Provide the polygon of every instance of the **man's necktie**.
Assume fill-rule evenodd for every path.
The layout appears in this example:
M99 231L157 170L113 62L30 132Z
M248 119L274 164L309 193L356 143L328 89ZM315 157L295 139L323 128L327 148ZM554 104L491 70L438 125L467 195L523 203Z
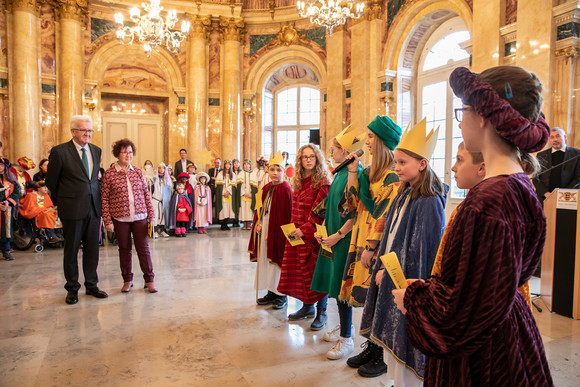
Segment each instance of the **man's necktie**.
M90 175L89 171L89 167L88 160L86 153L86 149L85 148L81 148L82 154L82 162L86 171L88 176Z

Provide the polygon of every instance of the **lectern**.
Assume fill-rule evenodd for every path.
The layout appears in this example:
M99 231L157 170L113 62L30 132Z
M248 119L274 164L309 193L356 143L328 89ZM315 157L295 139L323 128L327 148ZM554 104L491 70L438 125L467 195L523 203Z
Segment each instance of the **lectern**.
M544 209L547 220L547 235L541 263L541 296L550 311L576 319L580 319L580 216L578 216L579 189L555 189L544 202Z

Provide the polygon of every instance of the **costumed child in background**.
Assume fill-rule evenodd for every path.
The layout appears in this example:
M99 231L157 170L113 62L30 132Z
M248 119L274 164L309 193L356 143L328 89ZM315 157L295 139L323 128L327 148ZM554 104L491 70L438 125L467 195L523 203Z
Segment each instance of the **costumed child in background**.
M234 213L234 218L233 222L232 227L240 227L239 218L239 214L241 207L241 193L238 187L238 175L243 172L238 159L232 159L232 171L234 175L234 179L235 183L232 189L232 209Z
M171 207L170 220L170 228L175 228L175 237L186 237L187 229L193 226L193 218L192 214L193 212L192 205L188 196L185 192L185 188L183 184L178 184L171 200L170 209Z
M188 163L186 169L189 176L189 182L190 186L194 188L194 190L197 183L197 167L192 163ZM195 221L196 217L195 210L195 200L194 195L190 195L190 200L193 205L193 209L194 213L193 212L194 224L192 230L194 231L198 231L197 225L196 225Z
M180 184L184 186L184 193L188 196L189 200L192 205L192 211L195 211L194 208L195 199L194 190L195 185L190 184L190 176L188 172L183 172L178 175L178 184ZM193 221L195 221L195 213L193 213L192 216ZM196 223L194 223L190 226L188 226L188 229L191 228L193 229L193 225Z
M441 182L429 164L429 160L436 145L439 128L426 133L426 118L411 129L407 129L394 152L395 162L395 170L401 183L385 218L385 229L378 251L378 258L390 252L395 252L400 262L404 275L408 278L426 278L430 275L445 225L444 209L448 187ZM388 379L394 379L395 386L421 386L423 381L425 356L409 342L406 335L406 319L398 310L391 294L395 286L389 275L384 276L385 270L382 260L378 259L375 264L363 311L360 334L381 346L372 348L373 353L369 353L370 361L358 368L359 375L366 377L376 377L388 371ZM386 354L385 362L383 358L383 347Z
M17 181L20 186L20 196L23 197L29 192L32 192L33 188L27 188L26 183L32 180L28 170L34 169L36 166L32 160L25 156L20 158L19 158L16 165L10 168L10 172L15 176Z
M35 219L35 223L38 228L44 230L49 243L58 243L64 241L63 237L55 232L55 229L59 229L63 227L58 216L57 210L48 194L48 190L43 180L38 182L32 181L26 185L34 188L32 192L27 193L25 197L20 200L20 214L27 219Z
M216 179L216 211L219 215L218 217L221 222L221 230L231 230L227 225L228 219L233 219L235 215L233 210L232 201L233 189L236 183L234 174L231 168L231 162L225 159L223 168L219 173Z
M552 386L553 382L541 337L531 310L518 288L531 278L542 256L546 234L546 217L528 176L539 171L538 161L529 153L540 151L548 141L550 130L542 114L542 85L537 76L518 66L497 66L476 74L463 67L455 69L450 76L449 83L455 95L462 100L463 108L455 109L466 150L484 154L486 178L470 190L454 219L442 254L441 269L437 275L423 281L407 276L408 288L392 291L401 315L406 321L407 336L416 348L426 355L425 384L431 386L469 385L476 386L504 385L515 386Z
M283 179L284 173L283 159L279 151L269 160L268 171L270 183L266 184L260 192L261 198L257 201L264 204L256 209L248 248L251 262L257 262L255 287L257 291L267 289L267 295L257 299L257 305L266 305L273 304L273 309L283 309L287 304L287 296L277 291L279 285L286 238L280 226L290 223L292 208L292 190L289 184Z
M256 162L256 169L253 170L252 175L252 179L251 183L254 188L256 193L260 191L264 186L270 182L268 170L267 166L268 162L262 155ZM255 210L254 205L253 206L253 210Z
M149 190L150 194L152 193L152 187L154 183L156 177L156 173L150 160L146 160L144 164L143 173L145 179Z
M352 307L360 307L364 305L371 277L373 265L376 259L376 251L384 229L384 216L396 194L399 178L392 170L394 157L393 152L400 140L402 131L388 116L376 116L374 120L368 124L365 144L372 159L370 165L360 172L358 168L359 161L355 153L347 156L356 160L348 165L349 175L344 197L339 203L339 210L344 218L354 213L354 223L339 296L339 313L343 322L336 328L322 336L325 341L336 342L341 337L346 338L352 336ZM348 359L347 364L353 368L357 368L369 361L369 348L376 348L369 339L363 346L366 350Z
M194 206L195 222L197 226L199 234L207 234L205 227L212 223L212 206L211 189L208 184L210 179L208 174L204 172L200 172L198 175L198 181L194 189Z
M311 289L323 293L328 293L329 297L337 299L340 322L339 329L334 329L336 336L340 333L333 347L327 352L327 359L337 360L353 352L354 344L351 336L352 314L352 309L347 302L338 300L351 238L351 232L356 215L354 211L343 217L339 211L339 202L343 198L349 175L348 168L343 168L334 177L326 199L314 211L324 215L324 225L327 230L328 237L322 238L318 233L314 234L319 243L332 249L331 253L321 247L319 252L315 269L312 280ZM337 165L345 161L348 155L362 148L364 142L357 138L355 128L349 125L331 141L330 152L331 156ZM357 172L363 170L357 162ZM318 324L310 329L319 329Z
M18 207L18 201L20 198L20 186L15 177L10 171L11 164L9 160L5 158L0 158L0 247L4 259L10 261L15 259L10 250L10 243L13 239L13 224L17 217Z
M253 213L252 206L253 198L251 181L252 177L251 164L251 160L244 160L243 169L237 176L237 189L241 197L241 204L239 216L239 220L243 222L243 230L250 230L253 217Z
M154 231L154 238L157 239L160 235L166 238L169 237L168 231L169 227L169 211L173 184L168 171L164 163L160 163L157 169L157 174L153 182L151 189L151 196L155 214Z

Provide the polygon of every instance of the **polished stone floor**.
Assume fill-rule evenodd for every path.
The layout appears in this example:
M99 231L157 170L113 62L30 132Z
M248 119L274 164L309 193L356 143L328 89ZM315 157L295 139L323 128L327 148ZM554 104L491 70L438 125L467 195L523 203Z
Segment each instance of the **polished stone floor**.
M246 251L248 232L237 229L225 232L211 227L207 235L189 234L187 238L162 239L150 242L159 293L150 295L142 289L143 281L135 258L135 289L129 294L120 293L121 281L116 246L101 247L100 287L109 293L109 299L101 300L79 293L79 304L71 306L64 303L61 249L47 249L44 253L16 252L16 262L0 261L0 386L289 386L391 386L393 382L384 377L369 380L360 377L342 361L326 361L325 354L332 344L322 341L324 330L316 333L309 330L310 321L288 323L286 314L300 308L300 303L293 300L285 311L256 306L253 285L255 264L249 262ZM535 313L542 334L556 386L580 386L580 322L549 313ZM336 326L338 319L335 301L329 301L329 327ZM354 310L355 326L360 320L361 310ZM363 339L355 337L356 353ZM536 280L531 287L540 288Z

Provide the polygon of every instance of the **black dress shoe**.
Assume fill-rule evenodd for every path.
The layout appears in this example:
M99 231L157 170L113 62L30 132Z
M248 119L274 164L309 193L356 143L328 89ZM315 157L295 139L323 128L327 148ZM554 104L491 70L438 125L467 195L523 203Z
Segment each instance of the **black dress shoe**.
M314 317L315 315L315 309L313 304L304 304L302 308L296 312L289 315L288 314L288 319L291 320L297 320Z
M107 298L108 296L108 294L104 291L101 290L97 288L93 288L95 289L87 289L85 294L93 296L97 298Z
M275 292L268 291L268 293L263 297L257 299L257 304L260 305L264 305L273 304L278 297Z
M65 299L65 302L70 305L75 304L78 302L78 296L77 292L73 292L69 291Z

